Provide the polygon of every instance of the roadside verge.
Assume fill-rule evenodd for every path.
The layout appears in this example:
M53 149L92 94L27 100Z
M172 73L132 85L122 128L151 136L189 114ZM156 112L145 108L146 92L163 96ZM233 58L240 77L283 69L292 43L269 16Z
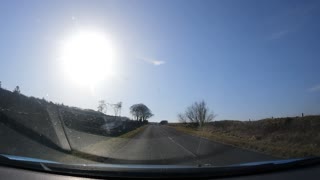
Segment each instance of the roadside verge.
M77 157L90 160L96 162L103 162L107 161L111 154L122 147L123 146L131 139L141 132L145 129L147 125L144 125L136 129L121 135L122 136L114 137L106 137L102 139L104 140L100 140L93 144L90 144L86 146L80 148L72 149L71 154ZM69 158L62 158L58 161L63 162L72 162L72 157L67 157ZM85 135L94 136L89 134L85 133L82 135Z
M236 136L232 134L223 132L216 131L211 131L205 128L200 129L181 126L175 125L168 125L178 131L179 131L187 134L204 138L220 143L248 150L262 153L276 157L283 158L292 158L312 156L320 156L319 149L311 147L303 146L295 144L288 142L271 142L267 140L263 140L252 137Z

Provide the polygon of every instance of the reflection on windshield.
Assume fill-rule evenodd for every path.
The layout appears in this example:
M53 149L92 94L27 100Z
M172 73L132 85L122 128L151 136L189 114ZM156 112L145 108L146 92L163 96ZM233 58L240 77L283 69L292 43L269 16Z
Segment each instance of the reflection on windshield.
M1 33L0 92L0 154L22 156L70 164L79 163L170 165L225 166L236 164L254 164L258 162L320 156L320 123L319 106L320 78L319 43L319 3L315 1L302 2L263 2L259 4L247 1L241 2L209 1L181 3L175 2L122 2L116 1L100 2L30 2L22 9L8 0L0 9L0 19L3 29Z

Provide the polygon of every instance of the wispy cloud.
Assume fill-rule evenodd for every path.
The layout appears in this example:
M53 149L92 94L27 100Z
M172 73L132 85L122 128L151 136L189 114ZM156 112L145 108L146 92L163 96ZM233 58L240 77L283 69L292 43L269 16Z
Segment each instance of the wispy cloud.
M155 59L149 58L139 58L146 62L155 65L153 66L157 66L162 65L166 63L165 61Z
M289 30L284 30L276 32L275 32L271 34L268 38L270 40L275 40L279 39L283 37L289 33Z
M319 92L320 90L320 85L317 85L308 89L309 92Z

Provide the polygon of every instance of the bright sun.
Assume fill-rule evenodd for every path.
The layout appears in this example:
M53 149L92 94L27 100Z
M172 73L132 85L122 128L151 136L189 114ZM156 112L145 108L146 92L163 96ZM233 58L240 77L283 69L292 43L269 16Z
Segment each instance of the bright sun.
M93 31L82 31L74 34L64 41L62 48L62 58L63 68L67 76L73 81L82 85L94 85L99 82L103 80L108 76L113 74L114 49L109 38L104 33Z

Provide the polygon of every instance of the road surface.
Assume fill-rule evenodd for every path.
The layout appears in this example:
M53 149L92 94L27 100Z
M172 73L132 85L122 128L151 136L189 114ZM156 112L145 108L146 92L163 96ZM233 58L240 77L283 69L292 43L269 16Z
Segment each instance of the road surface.
M41 142L37 142L34 138L30 138L5 126L1 126L2 143L1 144L0 153L32 157L68 163L96 163L135 164L174 165L178 164L183 165L206 165L219 166L259 161L275 160L276 158L256 152L225 145L202 138L197 137L180 132L168 126L151 125L147 125L147 127L130 139L124 138L118 138L101 136L67 129L67 136L72 148L74 152L67 154L51 148Z
M186 134L167 126L149 125L143 131L131 139L124 145L113 153L109 154L110 160L108 162L112 163L149 164L166 164L209 165L218 166L243 163L249 162L260 161L275 160L276 158L256 152L246 150L226 145L202 138Z

